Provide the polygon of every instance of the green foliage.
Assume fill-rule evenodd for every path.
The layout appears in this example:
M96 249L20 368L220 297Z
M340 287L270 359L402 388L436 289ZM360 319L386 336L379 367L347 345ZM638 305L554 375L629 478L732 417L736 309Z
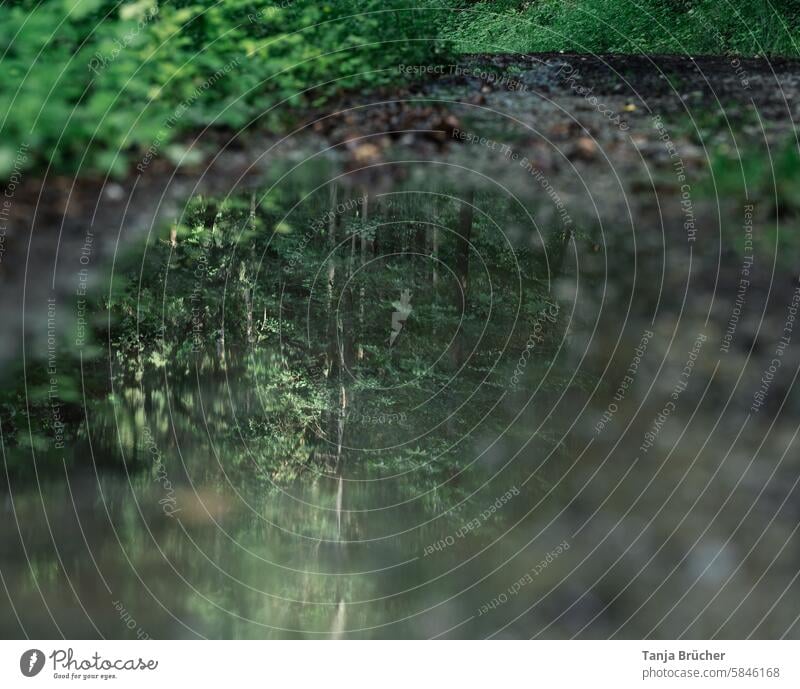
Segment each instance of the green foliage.
M541 0L537 2L500 3L480 2L457 18L453 31L456 47L462 52L539 52L554 51L640 53L715 54L728 53L746 55L800 55L797 37L800 30L800 15L795 1L736 0L721 2L714 0L681 0L674 2L659 0Z
M728 203L735 203L740 208L751 203L753 207L752 251L764 265L771 265L774 261L778 269L796 273L796 257L800 248L800 193L795 182L800 174L800 149L793 139L782 145L770 148L749 144L736 151L729 146L721 146L712 152L711 169L714 184L708 181L701 187L706 197L723 199ZM725 245L745 253L743 229L737 225L727 224L723 227L725 234Z
M240 128L255 120L271 128L283 126L299 106L320 106L344 90L369 88L401 79L396 65L446 62L454 45L459 51L550 51L722 53L799 55L794 37L800 28L796 2L685 0L670 3L663 0L541 0L537 2L445 2L441 0L358 0L271 2L264 0L232 0L211 4L190 0L118 2L114 0L55 0L49 3L19 2L0 5L2 68L0 125L0 179L9 175L22 147L27 153L23 165L65 172L124 174L149 149L156 156L177 157L168 142L206 124Z
M50 3L0 5L0 22L4 29L0 42L4 77L0 90L5 107L0 112L0 162L13 160L18 149L25 144L30 148L29 166L52 165L56 171L125 172L133 149L146 149L156 142L157 154L177 134L208 123L239 128L261 115L270 126L286 115L287 107L322 103L341 89L373 86L397 77L397 63L433 60L440 47L436 40L414 40L430 37L437 1L417 3L424 11L411 11L397 0L318 2L307 0L279 3L256 0L230 0L214 4L177 0L170 2L147 0L124 4L108 0L63 0ZM10 173L6 163L0 177Z

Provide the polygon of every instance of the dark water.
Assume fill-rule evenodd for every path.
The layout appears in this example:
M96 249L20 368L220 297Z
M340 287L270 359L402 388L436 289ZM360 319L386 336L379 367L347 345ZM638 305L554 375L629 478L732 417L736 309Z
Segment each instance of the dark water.
M25 303L28 324L7 331L7 385L17 391L7 404L2 444L6 471L0 556L2 636L143 638L380 637L688 637L795 636L797 623L797 350L791 332L798 285L791 270L780 266L781 247L759 244L751 266L746 241L750 221L740 198L702 196L700 169L690 170L692 229L680 194L669 157L654 155L656 186L628 148L562 165L537 157L539 175L480 142L443 154L404 149L402 142L358 173L340 160L306 162L295 172L230 183L244 229L255 191L266 225L204 254L181 255L192 227L177 236L172 255L146 262L146 231L97 229L86 290L94 301L80 306L82 233L62 258L50 334L46 302ZM528 130L518 123L467 108L457 113L465 130L524 148ZM131 325L145 321L136 307L109 309L122 265L141 269L134 295L163 321L159 336ZM350 198L343 219L380 228L364 246L343 228L328 252L327 211ZM169 252L172 217L192 217L190 195L154 222L148 252ZM465 201L475 205L466 294L454 238ZM58 417L47 405L48 334L55 338ZM205 314L197 351L194 333L175 324L200 303ZM295 249L274 256L259 241L291 236ZM243 277L228 253L252 257L267 251ZM26 272L32 290L53 267L47 263ZM645 122L637 126L657 153L660 133ZM393 314L403 313L403 290L410 306L394 343ZM25 400L39 400L40 419L26 422ZM223 289L230 311L205 312ZM325 287L332 254L337 271L330 303ZM746 298L739 301L744 265L750 270ZM217 267L221 282L211 284L208 271ZM434 255L434 226L442 243Z

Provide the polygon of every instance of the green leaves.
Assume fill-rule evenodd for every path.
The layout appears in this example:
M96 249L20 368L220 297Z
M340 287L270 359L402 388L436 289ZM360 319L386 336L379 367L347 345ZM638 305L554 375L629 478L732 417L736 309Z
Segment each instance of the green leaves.
M677 3L664 0L579 0L572 2L561 0L542 0L526 4L511 17L511 9L496 2L477 2L462 14L453 16L448 31L462 52L496 52L500 51L527 52L551 51L702 54L727 52L751 56L755 54L781 54L797 56L799 50L792 40L800 28L800 17L786 8L766 7L762 0L741 0L731 3L720 3L713 0L693 0Z
M287 101L268 116L268 126L289 122L292 108L323 104L342 89L386 82L397 63L432 60L436 42L411 40L429 34L438 12L409 13L400 0L358 2L346 0L321 6L311 0L296 0L283 8L265 0L228 0L224 3L134 1L119 6L116 0L65 0L32 8L0 6L0 47L5 49L0 97L8 108L0 139L12 151L25 141L37 152L27 162L29 168L51 163L57 172L73 172L85 152L84 171L124 173L138 152L149 147L160 129L166 131L158 155L165 154L164 144L180 139L184 132L213 121L218 126L240 127L282 101ZM311 86L338 78L342 80L316 88L311 96L302 93ZM432 10L441 4L433 0L423 0L422 7Z

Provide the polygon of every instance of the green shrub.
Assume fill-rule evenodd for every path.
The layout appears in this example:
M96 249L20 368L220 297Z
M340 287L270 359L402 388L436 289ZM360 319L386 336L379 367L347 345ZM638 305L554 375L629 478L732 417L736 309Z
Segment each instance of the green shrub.
M454 22L453 35L458 49L465 52L506 51L525 53L529 52L564 51L589 52L711 54L732 53L745 55L766 54L800 55L797 38L800 34L800 8L795 0L721 0L578 0L541 0L537 2L510 3L516 7L510 10L507 3L479 2Z
M441 47L432 35L439 1L416 2L417 12L397 0L318 2L307 0L276 3L259 0L229 0L215 4L176 0L165 2L146 0L125 4L104 0L64 0L36 5L28 2L0 6L0 23L5 27L0 42L4 75L0 88L5 108L0 111L0 177L7 176L21 146L28 145L28 165L50 164L58 171L125 172L131 160L124 153L137 147L146 149L156 140L160 147L177 133L210 123L237 128L262 115L269 125L279 124L289 106L320 104L342 88L368 87L397 77L396 63L432 61Z

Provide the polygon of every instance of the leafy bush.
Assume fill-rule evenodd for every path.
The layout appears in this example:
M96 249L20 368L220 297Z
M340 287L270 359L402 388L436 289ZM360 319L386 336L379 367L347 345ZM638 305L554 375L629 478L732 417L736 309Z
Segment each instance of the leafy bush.
M320 104L339 90L380 84L397 77L396 63L432 61L440 47L431 34L439 1L415 2L421 10L411 10L398 0L341 0L337 2L233 0L212 4L180 0L165 2L145 0L125 4L111 0L62 0L50 3L25 2L0 6L0 21L4 28L0 43L4 76L0 88L5 108L0 111L0 179L8 175L21 147L29 147L28 165L51 164L58 171L124 172L129 164L124 153L134 147L146 148L156 141L160 147L177 133L210 123L237 128L262 115L270 126L279 123L288 105Z
M563 50L580 52L665 53L763 55L767 54L800 55L797 37L800 30L800 14L796 0L678 0L671 2L664 0L541 0L537 2L505 3L479 2L456 20L453 33L457 48L465 52L505 51L525 53Z

